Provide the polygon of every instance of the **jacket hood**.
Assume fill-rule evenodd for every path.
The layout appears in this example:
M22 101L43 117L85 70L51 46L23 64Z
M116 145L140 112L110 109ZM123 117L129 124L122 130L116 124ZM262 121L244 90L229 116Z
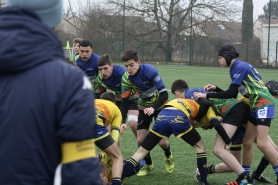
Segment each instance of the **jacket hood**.
M55 58L64 58L62 46L56 34L49 28L41 22L39 18L34 12L18 7L8 7L0 11L0 38L2 45L0 48L0 74L5 74L23 71L36 66L43 63L52 61Z

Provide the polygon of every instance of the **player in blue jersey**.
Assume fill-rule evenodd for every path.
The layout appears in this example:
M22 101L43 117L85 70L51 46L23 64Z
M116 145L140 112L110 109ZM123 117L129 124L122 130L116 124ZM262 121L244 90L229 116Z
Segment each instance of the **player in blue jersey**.
M76 61L77 66L83 71L85 72L93 86L96 80L98 73L98 66L97 64L100 57L96 54L93 53L93 49L92 44L89 40L82 40L79 45L79 54L80 56ZM99 92L96 92L96 98L99 98Z
M116 105L120 108L122 98L121 93L122 86L121 85L121 81L122 77L126 71L125 67L123 66L113 65L110 58L108 54L103 54L105 55L101 56L98 62L99 73L96 81L94 85L94 87L95 91L104 92L106 88L114 92L116 99ZM138 94L134 88L129 98L128 107L128 117L127 115L129 125L136 138L137 133L138 109ZM126 126L125 121L122 122L125 123L121 125L121 133L125 132ZM126 118L126 115L123 115L124 119Z
M123 115L126 115L128 106L129 98L134 88L138 91L139 95L138 94L139 112L137 130L137 141L139 147L141 145L148 132L148 130L153 119L156 118L162 107L168 100L168 93L160 76L156 68L151 65L147 64L143 64L138 60L138 56L136 51L128 50L123 53L121 60L126 68L126 72L122 78L122 98L121 111ZM164 151L165 155L165 160L166 164L165 168L168 173L172 173L174 168L173 157L172 153L170 150L170 142L166 139L162 139L159 144ZM137 175L140 176L145 176L150 171L154 168L150 155L149 153L145 158L146 164L140 171ZM123 117L122 121L125 121L125 117Z
M219 58L218 62L221 67L230 67L230 76L232 81L230 85L228 90L224 91L214 85L209 84L204 87L205 90L215 90L217 93L198 93L194 94L195 98L203 97L210 98L236 98L238 93L248 98L250 102L251 111L251 115L247 124L246 128L246 132L243 143L244 147L243 152L243 166L246 172L250 172L250 168L252 160L253 150L252 146L256 137L257 146L264 154L271 164L276 175L276 184L278 184L278 162L276 158L275 153L272 149L267 143L268 134L271 122L274 117L274 108L276 101L274 97L270 93L267 88L264 84L261 76L254 67L247 63L242 61L238 60L239 54L233 45L226 45L220 49L218 54Z

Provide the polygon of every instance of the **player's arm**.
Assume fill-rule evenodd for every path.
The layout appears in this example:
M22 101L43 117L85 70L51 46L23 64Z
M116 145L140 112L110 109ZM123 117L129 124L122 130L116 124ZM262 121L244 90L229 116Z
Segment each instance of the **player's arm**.
M160 107L165 103L167 102L168 98L168 94L167 89L166 89L164 84L157 70L158 69L154 69L154 71L152 75L151 79L153 83L153 84L158 91L159 92L159 96L158 99L152 107L155 111L156 110Z
M238 89L240 85L236 84L230 84L229 89L225 91L223 91L212 93L208 92L206 95L207 98L217 98L221 99L219 98L223 99L236 98L238 93Z
M102 82L102 78L101 74L98 74L97 78L95 82L94 84L93 82L93 87L94 91L100 92L101 93L106 92L106 87Z
M129 98L132 90L132 86L131 88L128 81L128 78L127 73L125 73L122 78L121 82L122 94L122 99L120 108L122 116L122 122L125 123L127 117L128 109Z
M209 119L212 126L214 127L217 132L222 138L227 145L229 145L231 143L231 139L229 137L227 133L221 124L212 108L210 107L208 111L207 112L207 116Z
M56 135L61 144L62 157L61 164L57 167L56 174L60 179L63 184L72 185L80 184L85 185L96 185L100 183L99 173L100 175L99 162L95 150L94 141L96 121L95 120L95 110L93 100L94 100L91 83L89 81L81 72L71 71L71 74L67 75L67 79L61 87L60 91L65 93L59 93L62 95L58 97L57 114L57 128Z
M199 98L197 101L198 104L200 105L198 113L195 118L196 121L199 122L200 122L201 119L206 115L211 103L210 102L208 99L204 98Z
M122 116L120 110L117 108L115 111L115 116L112 123L112 130L111 128L112 132L111 135L113 139L117 144L118 142L118 140L120 132L120 128L122 121Z

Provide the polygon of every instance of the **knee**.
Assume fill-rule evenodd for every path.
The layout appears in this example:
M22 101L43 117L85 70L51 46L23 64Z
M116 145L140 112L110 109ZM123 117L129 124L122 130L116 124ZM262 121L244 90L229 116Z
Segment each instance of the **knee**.
M137 121L131 120L132 121L128 121L129 127L130 125L131 130L137 130Z
M139 137L137 137L137 142L138 146L142 146L141 145L143 141L143 139Z
M160 147L165 148L163 149L168 148L169 145L169 141L166 139L162 139L159 143Z
M214 147L213 150L214 155L219 156L221 152L221 149Z

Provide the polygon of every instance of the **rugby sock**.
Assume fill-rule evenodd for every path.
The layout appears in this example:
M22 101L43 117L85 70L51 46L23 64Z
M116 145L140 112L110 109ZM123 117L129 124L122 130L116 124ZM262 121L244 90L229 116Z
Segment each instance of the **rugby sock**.
M127 160L126 161L123 167L122 178L123 180L123 178L131 176L137 173L135 170L134 170L138 163L132 158L130 158Z
M144 160L145 160L147 165L151 165L152 164L152 160L150 155L150 151L145 157Z
M278 165L274 167L273 168L273 169L276 175L276 176L278 180Z
M258 175L258 178L260 176L269 164L269 162L265 156L264 155L261 159L261 160L256 170L255 171L256 175Z
M121 179L118 177L114 177L112 180L112 185L121 185Z
M248 166L242 165L243 169L245 170L247 175L249 176L250 174L250 166Z
M200 173L201 178L201 182L207 183L207 159L206 152L201 152L203 153L197 153L197 166Z
M163 149L166 157L169 157L171 155L170 146L170 142L168 146L166 149Z

